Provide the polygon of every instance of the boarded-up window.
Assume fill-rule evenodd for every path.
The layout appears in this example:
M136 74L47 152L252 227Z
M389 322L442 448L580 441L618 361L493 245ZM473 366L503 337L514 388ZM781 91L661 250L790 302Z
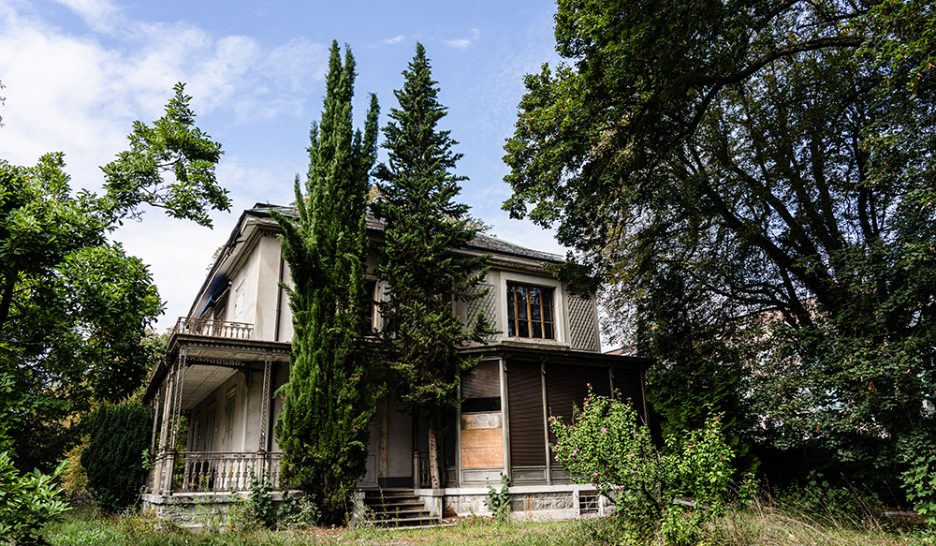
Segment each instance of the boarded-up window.
M518 362L509 362L507 368L509 430L510 438L510 456L511 466L544 466L546 462L543 403L540 365L536 363Z
M461 467L469 469L484 469L501 468L503 464L503 424L500 397L500 376L499 361L489 361L480 363L473 371L462 375L462 413L459 425L461 441Z

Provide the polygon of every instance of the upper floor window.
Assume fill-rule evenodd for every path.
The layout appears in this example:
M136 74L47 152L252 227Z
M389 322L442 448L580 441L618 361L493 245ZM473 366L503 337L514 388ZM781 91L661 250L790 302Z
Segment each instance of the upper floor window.
M540 339L555 339L555 318L553 298L553 289L544 287L521 284L508 283L507 288L508 296L507 300L508 314L507 328L509 337L535 338Z

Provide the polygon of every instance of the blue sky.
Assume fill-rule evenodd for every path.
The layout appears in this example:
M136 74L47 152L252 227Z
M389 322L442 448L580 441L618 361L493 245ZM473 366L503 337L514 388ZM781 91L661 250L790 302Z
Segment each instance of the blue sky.
M449 114L442 124L460 143L457 150L464 154L458 173L470 177L463 185L462 200L501 238L543 250L561 251L551 234L524 222L509 220L499 207L510 191L502 179L507 170L502 161L504 140L512 133L524 73L535 72L543 62L556 62L552 32L553 2L545 0L448 2L434 1L243 2L66 0L33 2L0 0L0 77L6 102L0 109L6 127L0 128L0 157L15 164L32 164L45 151L65 151L74 188L99 189L99 168L123 148L132 119L150 121L158 117L175 81L186 81L202 128L223 144L225 155L218 169L219 180L230 190L235 204L230 214L216 214L214 231L149 212L141 222L120 228L115 237L149 264L168 310L157 325L161 330L185 313L209 266L212 252L225 241L240 211L256 202L289 203L294 173L305 172L308 128L319 112L327 50L332 38L351 46L358 64L356 115L362 116L368 92L376 93L381 105L383 124L417 40L425 44Z

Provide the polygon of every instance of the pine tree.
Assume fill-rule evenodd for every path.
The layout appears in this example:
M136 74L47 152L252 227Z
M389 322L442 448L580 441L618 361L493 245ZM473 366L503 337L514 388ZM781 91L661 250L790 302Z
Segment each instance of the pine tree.
M372 94L363 134L352 129L352 102L355 63L350 50L346 48L343 66L337 41L332 43L321 122L312 126L309 150L310 163L304 194L297 179L295 183L297 218L275 215L283 231L281 241L283 257L288 264L295 284L289 292L294 331L289 382L283 387L284 406L275 427L277 441L283 449L283 474L292 485L315 495L326 521L340 524L346 517L353 488L365 465L369 422L375 410L376 393L368 378L370 356L362 340L367 331L366 311L370 309L365 293L366 245L365 213L368 176L376 158L378 106Z
M459 372L471 368L478 361L460 356L457 348L472 340L481 341L492 329L482 315L472 318L472 323L466 328L454 313L453 303L470 301L482 296L480 284L486 271L485 258L458 253L477 234L467 206L454 201L460 190L459 182L466 179L452 173L461 155L451 150L456 143L447 131L439 130L437 124L446 114L446 108L439 103L437 82L432 79L430 63L421 44L417 44L415 56L403 74L405 78L403 89L394 92L400 106L389 111L391 120L384 129L389 160L374 169L382 197L375 203L376 214L385 224L384 254L379 271L381 278L389 284L390 298L382 307L384 322L383 339L398 392L402 400L427 415L430 474L433 488L439 487L438 448L439 416L443 410L456 404Z

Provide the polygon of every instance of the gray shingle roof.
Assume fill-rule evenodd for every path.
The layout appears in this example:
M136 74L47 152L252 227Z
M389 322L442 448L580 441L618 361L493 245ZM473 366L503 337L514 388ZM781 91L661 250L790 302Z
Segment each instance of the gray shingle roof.
M548 262L563 262L565 258L559 255L527 248L486 234L479 233L468 245L472 248L482 251L513 255ZM268 216L270 211L274 209L286 216L297 216L296 208L262 203L258 203L246 212L259 216ZM373 215L369 208L367 214L367 228L374 231L383 231L385 225Z

